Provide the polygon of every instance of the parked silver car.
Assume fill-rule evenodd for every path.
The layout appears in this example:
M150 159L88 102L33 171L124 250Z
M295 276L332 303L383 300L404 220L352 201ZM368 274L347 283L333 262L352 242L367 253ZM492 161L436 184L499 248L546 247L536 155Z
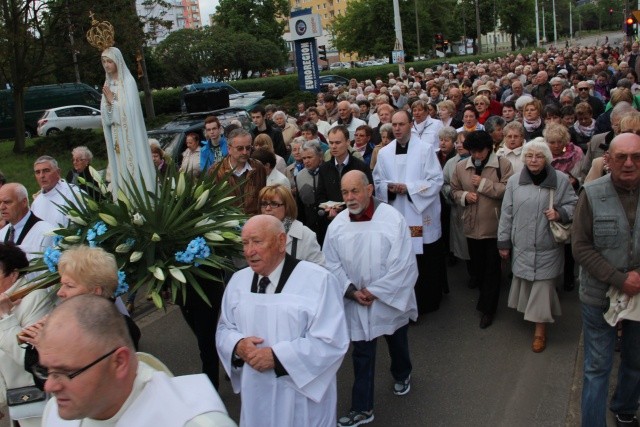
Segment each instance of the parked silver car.
M50 135L61 131L68 127L72 128L87 129L98 129L102 128L101 114L100 110L90 107L82 105L67 106L49 109L45 111L42 117L38 120L37 133L40 136Z

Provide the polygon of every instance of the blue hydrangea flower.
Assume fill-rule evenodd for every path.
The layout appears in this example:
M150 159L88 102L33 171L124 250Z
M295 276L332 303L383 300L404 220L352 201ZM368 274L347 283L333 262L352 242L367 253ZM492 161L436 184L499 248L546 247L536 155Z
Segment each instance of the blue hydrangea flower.
M126 273L122 271L118 271L118 285L114 295L114 297L117 297L128 292L129 288L129 286L127 282L126 281Z
M54 247L58 247L61 241L63 240L64 236L59 235L55 235L52 240L52 246Z
M48 268L50 272L56 272L59 259L61 255L61 251L53 248L54 247L49 247L44 250L43 259Z
M108 229L106 224L102 221L98 221L93 227L97 236L100 236L106 233Z
M180 262L187 264L192 263L196 259L203 259L209 257L211 253L210 249L206 243L206 240L200 236L192 240L188 245L185 251L178 251L175 255L175 259ZM195 263L195 266L198 266L198 263Z
M125 242L126 245L131 247L135 246L136 240L132 238L128 238Z
M88 242L94 242L94 241L97 236L95 230L92 228L87 231L87 237L86 237Z

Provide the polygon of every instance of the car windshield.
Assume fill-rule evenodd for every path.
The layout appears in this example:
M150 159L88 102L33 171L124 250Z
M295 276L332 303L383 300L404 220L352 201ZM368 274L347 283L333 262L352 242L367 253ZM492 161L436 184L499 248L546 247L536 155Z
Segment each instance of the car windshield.
M163 133L159 132L157 133L153 132L155 133L148 135L152 138L155 138L159 143L161 148L165 151L171 153L175 152L175 147L179 144L181 137L181 132L171 132Z

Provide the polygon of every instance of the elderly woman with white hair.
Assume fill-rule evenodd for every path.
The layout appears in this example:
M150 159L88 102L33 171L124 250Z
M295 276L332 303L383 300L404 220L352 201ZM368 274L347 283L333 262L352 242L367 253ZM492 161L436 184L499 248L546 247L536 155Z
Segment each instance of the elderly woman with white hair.
M563 275L564 255L564 244L556 242L550 228L550 222L555 221L565 224L571 223L577 199L575 192L566 174L559 172L551 166L552 156L551 151L543 138L536 138L523 146L521 157L525 166L520 173L509 178L503 200L498 230L498 250L503 260L511 257L513 277L507 305L524 313L524 319L535 323L535 329L532 350L537 353L544 351L546 347L546 323L554 323L554 317L561 314L560 302L556 292L556 286L559 277Z
M297 135L299 131L298 126L287 119L287 115L282 111L277 111L272 116L273 120L277 127L281 130L284 142L288 153L292 152L291 151L291 143L293 139Z

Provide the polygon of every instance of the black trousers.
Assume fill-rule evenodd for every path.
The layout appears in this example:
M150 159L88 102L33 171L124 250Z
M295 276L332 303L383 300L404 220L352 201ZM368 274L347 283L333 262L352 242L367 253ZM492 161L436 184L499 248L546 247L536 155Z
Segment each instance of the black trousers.
M498 305L501 282L501 261L497 247L497 239L493 238L489 239L475 239L467 238L467 240L471 264L472 276L480 293L476 308L484 314L495 314Z
M444 290L447 286L446 254L446 249L444 243L443 237L432 243L423 245L423 254L416 255L419 275L415 288L418 310L419 314L423 314L437 310L441 301Z
M187 298L184 304L179 297L178 299L183 317L196 337L200 353L200 357L202 364L202 372L207 375L217 391L219 384L219 359L216 348L215 337L216 330L221 304L222 297L224 292L224 286L223 282L208 281L201 279L199 283L210 301L211 306L207 305L195 291L189 286L187 286ZM215 270L209 272L213 274Z

